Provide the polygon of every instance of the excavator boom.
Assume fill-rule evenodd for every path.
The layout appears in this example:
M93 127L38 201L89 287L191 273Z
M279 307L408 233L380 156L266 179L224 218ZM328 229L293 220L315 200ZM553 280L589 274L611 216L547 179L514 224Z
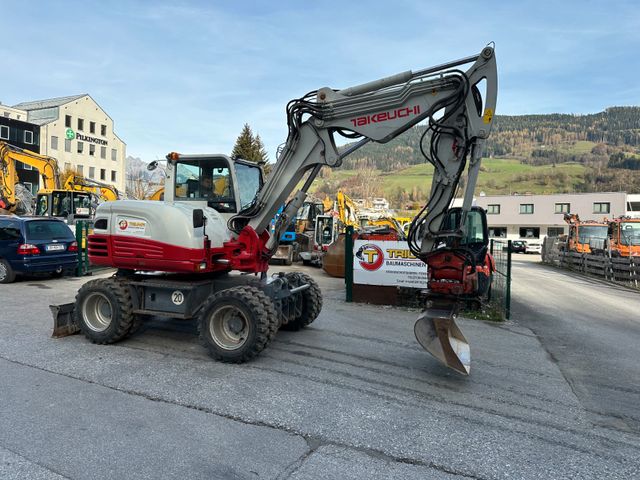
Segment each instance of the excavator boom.
M37 153L14 146L0 140L0 208L10 211L14 210L16 201L15 194L15 185L18 181L15 162L21 162L38 170L42 178L44 188L51 189L58 188L59 176L58 162L53 158L42 155Z

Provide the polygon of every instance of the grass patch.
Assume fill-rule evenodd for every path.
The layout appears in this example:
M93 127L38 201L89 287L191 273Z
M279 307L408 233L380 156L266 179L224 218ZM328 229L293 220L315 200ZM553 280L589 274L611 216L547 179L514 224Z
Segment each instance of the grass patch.
M459 316L469 319L480 320L495 322L501 322L505 321L504 315L504 311L501 306L493 303L483 304L479 309L470 309L462 311Z

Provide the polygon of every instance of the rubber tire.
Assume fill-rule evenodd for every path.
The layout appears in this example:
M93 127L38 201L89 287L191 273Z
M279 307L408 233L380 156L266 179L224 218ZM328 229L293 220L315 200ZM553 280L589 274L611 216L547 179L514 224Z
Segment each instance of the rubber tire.
M291 272L284 275L294 287L302 284L309 283L311 287L300 292L302 299L302 312L300 316L282 326L282 330L293 331L298 331L312 323L318 316L322 308L322 293L318 285L315 280L305 273L295 272Z
M133 322L130 329L124 336L130 336L134 334L141 328L144 323L145 317L139 314L133 314ZM116 274L111 277L111 279L116 282L119 282L121 286L129 291L128 278Z
M0 262L6 271L6 273L4 277L0 278L0 284L6 284L11 283L15 281L16 275L15 273L7 261L3 259L0 259Z
M251 286L239 286L220 291L209 296L205 302L198 316L197 322L200 341L207 350L210 356L216 360L228 363L243 363L257 356L270 343L278 329L279 319L271 300L262 290ZM209 326L211 312L220 305L232 305L244 313L249 323L249 332L246 340L240 347L233 350L227 350L220 347L212 339Z
M74 321L84 335L92 342L98 344L109 344L117 342L123 338L129 333L134 322L133 305L129 290L120 283L112 278L92 280L86 283L81 287L76 296L74 312ZM110 324L104 331L98 332L91 329L86 323L81 312L83 303L89 294L95 292L103 293L111 305L112 311L112 319Z

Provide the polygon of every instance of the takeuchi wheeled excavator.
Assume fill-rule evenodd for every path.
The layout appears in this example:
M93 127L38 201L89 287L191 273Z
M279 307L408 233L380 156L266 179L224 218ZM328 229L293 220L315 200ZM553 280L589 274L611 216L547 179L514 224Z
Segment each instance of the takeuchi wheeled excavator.
M288 135L269 179L264 182L260 165L222 155L195 155L167 154L165 201L123 201L102 203L97 209L93 233L87 242L91 263L118 268L114 277L89 281L80 288L74 304L56 306L54 335L67 333L77 328L91 341L101 344L116 342L133 332L147 316L164 316L187 319L196 317L200 340L216 360L240 363L259 355L280 328L298 330L314 322L322 307L322 293L314 280L302 272L267 274L269 258L276 252L281 235L305 201L309 187L323 167L339 168L344 158L369 142L386 143L424 120L428 124L420 143L423 156L435 167L429 200L412 222L408 240L411 251L428 265L430 299L414 330L419 342L445 364L464 374L469 374L469 346L454 320L461 303L479 301L487 293L491 275L491 261L488 253L485 211L471 207L484 141L491 132L497 95L496 61L493 46L487 46L478 54L430 68L406 72L345 89L321 88L289 102L286 109ZM468 172L462 208L449 209L463 172ZM270 222L284 203L285 207L270 235ZM336 134L352 142L343 148L336 147Z

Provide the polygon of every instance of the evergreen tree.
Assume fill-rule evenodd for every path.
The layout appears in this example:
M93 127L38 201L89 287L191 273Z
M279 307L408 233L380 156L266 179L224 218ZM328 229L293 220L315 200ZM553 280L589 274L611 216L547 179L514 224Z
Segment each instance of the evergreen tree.
M254 136L253 132L248 124L245 124L240 134L237 139L230 157L235 159L239 158L258 163L267 161L267 154L263 144L259 136Z

